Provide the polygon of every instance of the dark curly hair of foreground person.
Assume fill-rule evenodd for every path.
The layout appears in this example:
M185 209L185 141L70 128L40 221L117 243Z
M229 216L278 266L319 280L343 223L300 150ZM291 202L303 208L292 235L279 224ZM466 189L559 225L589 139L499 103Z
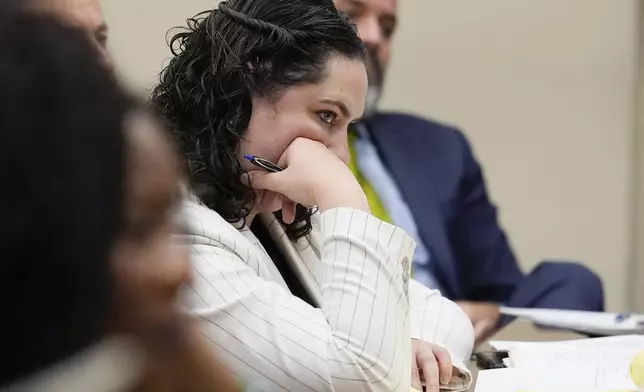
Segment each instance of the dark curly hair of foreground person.
M121 225L125 172L125 140L121 131L131 103L118 87L113 77L103 68L96 50L84 32L58 23L52 18L30 14L0 3L0 186L0 276L4 277L0 289L0 307L5 316L0 324L2 355L0 370L0 385L11 383L85 349L104 336L111 311L114 285L109 257Z

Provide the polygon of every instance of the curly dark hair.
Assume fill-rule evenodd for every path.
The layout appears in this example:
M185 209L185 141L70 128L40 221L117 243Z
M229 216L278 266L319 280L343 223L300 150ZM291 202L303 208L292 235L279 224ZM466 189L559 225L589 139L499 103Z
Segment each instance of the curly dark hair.
M229 222L244 222L253 205L255 193L240 180L243 170L238 160L239 144L247 129L252 113L252 97L257 96L268 99L276 99L279 93L290 86L319 83L325 76L325 65L330 55L365 61L365 51L354 25L336 9L331 0L229 0L219 4L218 9L201 13L187 21L187 27L172 37L169 43L173 56L160 76L160 82L153 91L151 101L156 112L163 119L182 152L191 189L205 205L214 210ZM290 239L298 239L311 231L311 210L298 205L295 222L285 227Z
M113 280L110 258L112 248L122 224L125 178L125 143L122 125L135 104L118 86L113 76L103 68L95 48L84 32L62 24L51 18L0 4L0 157L0 276L4 277L0 289L0 305L7 319L0 326L3 348L0 355L0 386L10 383L77 353L99 340L106 334L113 301Z

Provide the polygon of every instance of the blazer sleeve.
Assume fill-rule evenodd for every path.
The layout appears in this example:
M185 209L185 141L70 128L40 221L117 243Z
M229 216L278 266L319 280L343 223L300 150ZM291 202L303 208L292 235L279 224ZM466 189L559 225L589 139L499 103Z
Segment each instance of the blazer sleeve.
M464 300L496 302L502 303L507 300L523 276L506 236L498 221L496 208L489 199L482 170L474 155L471 147L462 133L457 131L463 162L463 174L459 185L458 202L458 212L451 236L451 240L456 258L460 261L461 281Z
M469 388L472 382L472 376L466 365L471 355L475 340L473 327L469 319L459 306L441 295L439 291L430 289L412 279L409 286L410 302L410 312L411 338L417 339L438 345L446 349L450 355L453 365L460 370L461 375L453 377L448 388L454 391L460 391Z
M324 267L322 286L322 309L313 308L276 283L258 276L259 260L251 260L248 241L224 247L218 241L198 235L191 236L190 255L193 268L193 281L184 300L190 311L202 320L201 331L217 350L218 354L242 380L261 391L410 391L410 349L409 308L407 299L408 271L401 267L408 264L416 244L402 230L381 221L366 213L349 209L333 209L321 214L322 263Z

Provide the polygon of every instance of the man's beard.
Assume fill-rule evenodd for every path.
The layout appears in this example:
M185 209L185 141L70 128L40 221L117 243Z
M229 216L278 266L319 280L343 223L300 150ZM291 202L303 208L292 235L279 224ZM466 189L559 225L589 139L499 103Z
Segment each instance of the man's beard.
M368 118L372 117L377 112L378 106L381 96L381 86L373 85L370 81L366 95L364 112L363 117Z
M384 79L384 67L373 50L368 50L366 62L368 81L368 88L365 103L364 118L368 118L374 115L377 111L382 94Z

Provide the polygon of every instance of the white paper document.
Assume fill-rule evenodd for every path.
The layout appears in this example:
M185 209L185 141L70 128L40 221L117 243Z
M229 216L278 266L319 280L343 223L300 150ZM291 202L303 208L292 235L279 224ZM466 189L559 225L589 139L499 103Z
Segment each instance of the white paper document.
M479 372L475 392L616 392L631 391L635 392L638 390L632 385L624 385L614 384L609 386L608 388L595 382L592 378L587 377L580 379L573 378L562 370L537 370L529 371L525 369L513 368L508 368L504 369L498 369L486 370Z
M478 376L476 392L515 392L519 391L542 392L582 392L638 391L630 376L630 363L635 355L644 349L644 336L633 335L592 339L586 339L558 342L492 342L493 347L509 350L510 368L481 371Z
M509 368L504 369L499 369L483 370L478 373L475 392L516 392L517 390L516 383L517 369Z
M564 341L536 342L508 341L490 341L489 343L496 351L510 351L517 347L536 347L554 345L558 346L579 347L586 347L591 346L596 348L600 347L615 348L627 348L636 347L644 349L644 335L621 335L619 336L613 336L589 339L580 339Z
M537 371L542 377L546 375L549 380L556 381L557 384L574 385L579 387L607 390L637 390L630 377L630 362L641 348L635 348L579 347L573 348L556 346L552 345L535 348L520 348L510 351L511 364L519 370L549 369L544 373ZM553 380L553 373L560 376Z
M623 320L618 320L618 314L614 313L579 311L552 309L535 309L521 308L501 307L500 310L502 314L513 316L529 320L536 324L550 327L583 332L599 335L616 335L644 333L644 315L634 314Z

